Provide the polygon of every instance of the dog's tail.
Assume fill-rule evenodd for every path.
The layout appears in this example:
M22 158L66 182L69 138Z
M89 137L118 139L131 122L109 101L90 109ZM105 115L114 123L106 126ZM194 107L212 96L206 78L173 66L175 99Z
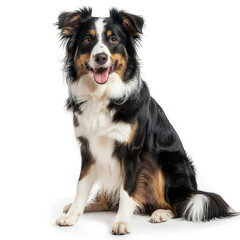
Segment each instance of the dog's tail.
M219 218L229 217L239 215L239 214L232 210L232 209L223 199L220 195L214 193L210 193L201 191L195 191L186 198L184 199L178 200L174 205L174 209L178 217L183 217L187 220L195 222L206 221L208 221L212 219Z

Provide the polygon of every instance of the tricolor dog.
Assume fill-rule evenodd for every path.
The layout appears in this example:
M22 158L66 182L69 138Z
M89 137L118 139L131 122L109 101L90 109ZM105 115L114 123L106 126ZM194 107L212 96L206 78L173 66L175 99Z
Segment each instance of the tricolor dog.
M73 202L64 208L64 214L57 219L56 223L61 226L67 226L74 225L83 213L89 211L102 211L113 210L118 211L112 228L112 234L126 234L130 232L130 221L134 212L139 212L151 215L151 223L164 222L176 217L196 222L235 215L229 206L219 195L198 190L195 175L195 170L183 147L181 140L159 105L150 95L148 87L141 77L137 53L137 43L141 38L144 21L142 17L114 9L110 9L110 17L104 18L91 17L91 8L84 8L74 12L65 12L59 15L58 27L61 31L61 39L66 43L66 51L65 66L69 91L66 107L72 112L75 135L80 144L82 164L75 198ZM94 200L88 203L89 194L95 182L99 184L100 188Z

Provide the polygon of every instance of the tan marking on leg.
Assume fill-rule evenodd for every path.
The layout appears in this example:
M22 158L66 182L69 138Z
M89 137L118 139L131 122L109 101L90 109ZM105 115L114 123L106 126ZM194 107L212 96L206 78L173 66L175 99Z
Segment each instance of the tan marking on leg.
M89 212L106 211L115 211L117 210L117 206L116 205L112 200L116 197L113 196L115 195L107 196L105 192L101 192L103 193L98 193L92 201L88 203L84 210L84 212ZM72 204L73 203L66 205L63 210L63 213L67 213L69 210Z
M164 178L161 171L158 167L151 154L147 153L143 153L139 156L142 160L143 167L141 171L138 176L137 183L136 191L133 195L134 200L141 206L143 206L146 204L151 204L154 208L155 209L162 208L171 209L171 206L165 201L164 190Z
M91 202L85 207L84 212L95 212L104 211L108 211L110 210L108 205L107 203L99 202Z
M170 205L166 202L165 197L164 190L165 186L165 182L164 177L161 170L158 170L157 177L157 195L158 203L164 208L168 209L172 209Z
M105 211L109 211L110 209L107 203L105 202L89 202L86 207L85 206L84 212L92 212ZM73 203L66 205L63 209L63 213L67 213L69 210L72 204Z

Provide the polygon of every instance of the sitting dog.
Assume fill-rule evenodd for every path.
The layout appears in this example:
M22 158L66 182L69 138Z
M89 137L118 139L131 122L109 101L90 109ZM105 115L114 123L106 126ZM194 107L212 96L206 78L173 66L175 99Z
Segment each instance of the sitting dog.
M182 217L190 221L207 221L211 219L231 216L235 214L224 200L219 195L198 190L195 175L195 170L183 147L179 137L167 118L162 109L150 95L147 85L141 78L136 48L141 38L144 21L142 17L114 9L110 9L110 17L104 18L91 17L91 8L84 8L77 11L61 13L57 24L61 32L61 38L66 44L66 51L65 66L69 91L66 107L73 113L73 123L76 137L80 143L82 163L80 175L77 186L77 192L73 203L64 208L64 214L57 219L56 223L61 226L67 226L75 224L84 211L95 211L118 210L112 229L112 234L126 234L130 232L130 220L134 212L150 214L152 222L164 222L175 217ZM87 204L88 197L94 183L100 183L99 190L94 200Z

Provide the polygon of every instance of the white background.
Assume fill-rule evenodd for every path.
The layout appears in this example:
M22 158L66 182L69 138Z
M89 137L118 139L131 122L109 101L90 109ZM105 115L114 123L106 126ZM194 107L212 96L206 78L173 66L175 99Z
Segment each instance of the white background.
M65 52L60 46L57 29L53 25L61 11L74 10L84 6L93 6L93 16L108 17L110 7L114 6L145 17L146 23L142 45L139 54L142 60L142 76L148 82L152 95L161 105L180 136L187 151L194 161L197 171L197 177L200 189L220 193L235 210L240 211L239 175L240 97L239 91L240 69L240 2L228 0L174 1L135 1L125 0L93 1L89 0L73 1L1 1L0 12L1 35L0 54L1 61L0 84L0 101L1 107L0 142L0 182L1 200L0 239L98 239L102 237L106 239L117 239L121 236L112 236L110 232L115 213L91 213L83 215L75 227L61 228L54 225L55 220L61 212L62 207L73 200L80 167L79 147L74 138L71 114L65 111L64 104L67 94L67 89L62 72L62 61ZM135 239L164 238L168 239L205 238L224 239L239 235L240 217L197 224L178 219L161 224L150 224L148 216L134 216L132 220L132 234L120 238Z

